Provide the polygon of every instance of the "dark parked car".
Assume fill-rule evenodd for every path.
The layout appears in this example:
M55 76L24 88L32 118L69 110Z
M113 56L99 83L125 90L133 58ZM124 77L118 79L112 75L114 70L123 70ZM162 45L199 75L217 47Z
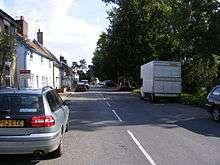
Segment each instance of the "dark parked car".
M112 80L106 80L104 81L103 82L105 87L117 87L117 83L116 85Z
M68 126L69 110L66 104L56 92L55 90L50 87L46 87L40 90L26 89L19 90L17 89L8 89L0 90L0 154L33 154L36 156L41 156L45 154L50 153L54 154L54 156L59 157L62 155L63 149L63 141L65 132L68 130Z
M82 82L78 82L75 88L75 92L86 92L88 89L86 85L84 85L86 84Z
M87 89L90 89L89 81L87 80L81 80L80 83L84 83Z
M215 87L211 90L211 91L207 97L208 103L206 104L208 112L211 113L212 116L215 121L219 121L220 119L220 85Z

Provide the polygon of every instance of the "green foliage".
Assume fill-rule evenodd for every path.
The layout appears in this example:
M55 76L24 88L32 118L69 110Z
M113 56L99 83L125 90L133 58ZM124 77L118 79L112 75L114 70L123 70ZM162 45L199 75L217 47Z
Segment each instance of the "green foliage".
M13 62L13 58L15 55L15 51L16 43L15 36L10 34L8 34L4 32L0 32L0 84L1 86L1 82L3 77L3 72L5 64L6 61L11 62Z
M168 60L181 61L183 68L183 90L190 93L197 93L202 87L211 87L219 78L219 74L220 68L218 62L218 58L220 54L220 6L219 2L216 0L205 1L207 0L183 0L173 1L169 0L165 1L147 0L103 0L107 3L115 3L119 6L108 12L110 23L107 33L102 34L97 44L97 48L94 54L93 62L95 75L101 79L112 79L116 81L120 76L128 79L131 83L140 81L140 66L152 60Z
M141 89L139 87L138 89L134 89L132 90L132 94L137 95L139 95L141 91Z
M184 104L188 105L201 106L201 107L205 105L207 101L206 96L206 95L202 93L198 93L193 95L193 94L182 93L181 96L181 102Z

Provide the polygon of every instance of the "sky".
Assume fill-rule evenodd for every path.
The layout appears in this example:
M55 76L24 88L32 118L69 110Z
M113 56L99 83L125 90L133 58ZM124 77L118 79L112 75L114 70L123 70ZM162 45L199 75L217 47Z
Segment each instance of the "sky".
M106 6L101 0L0 0L0 8L15 19L19 19L22 15L28 23L28 37L31 39L37 38L36 34L39 28L44 32L44 46L46 47L58 57L62 54L67 60L69 65L71 65L73 61L78 61L82 59L86 59L87 63L90 64L99 36L101 32L105 31L109 23L107 19L106 11L110 9L110 6Z

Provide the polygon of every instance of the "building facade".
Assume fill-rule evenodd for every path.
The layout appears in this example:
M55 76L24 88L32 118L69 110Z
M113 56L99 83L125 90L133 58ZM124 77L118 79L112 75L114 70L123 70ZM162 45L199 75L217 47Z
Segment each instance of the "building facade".
M16 86L16 81L15 77L16 69L16 62L15 55L12 61L5 60L7 61L0 61L0 65L2 69L2 74L0 78L0 87L3 86ZM14 35L16 34L18 29L19 29L19 26L13 18L6 13L0 9L0 32L4 32L8 34L12 34Z
M50 86L56 89L60 89L61 87L61 83L60 64L59 64L57 59L56 58L47 48L43 46L43 34L44 33L39 30L37 33L37 40L32 40L34 41L29 40L25 34L27 34L27 23L23 23L25 22L23 18L24 17L21 17L20 22L20 24L25 24L25 29L22 29L20 33L17 36L18 44L16 49L17 75L17 80L20 88L41 88L45 86Z

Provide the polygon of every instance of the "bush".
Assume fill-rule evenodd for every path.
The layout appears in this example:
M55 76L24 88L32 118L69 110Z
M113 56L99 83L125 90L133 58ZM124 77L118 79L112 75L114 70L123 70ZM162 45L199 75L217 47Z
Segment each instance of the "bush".
M140 88L136 88L138 89L133 89L132 92L132 94L137 95L139 95L141 90Z
M200 106L204 106L207 100L206 98L206 94L204 93L200 92L196 94L192 94L182 93L181 96L181 103L188 105Z

